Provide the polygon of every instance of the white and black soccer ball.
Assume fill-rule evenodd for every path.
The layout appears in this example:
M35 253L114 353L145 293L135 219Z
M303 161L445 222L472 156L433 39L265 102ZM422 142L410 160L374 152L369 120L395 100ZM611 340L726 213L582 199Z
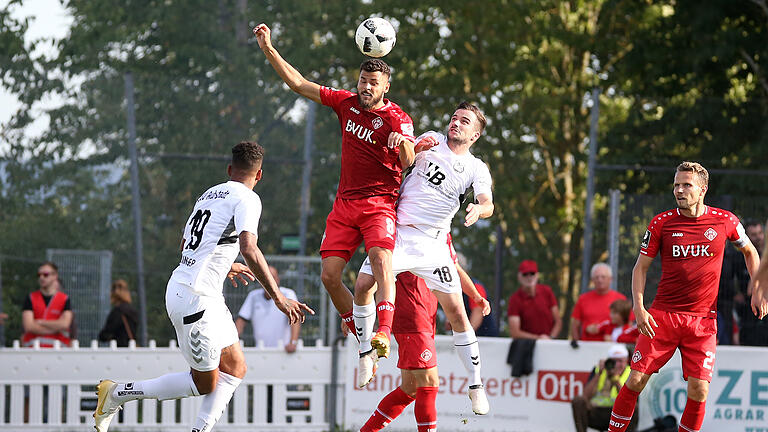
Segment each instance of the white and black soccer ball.
M356 31L355 38L356 43L360 51L367 56L379 58L388 54L392 49L396 41L396 34L392 25L385 19L376 17L372 17L363 21L358 27Z

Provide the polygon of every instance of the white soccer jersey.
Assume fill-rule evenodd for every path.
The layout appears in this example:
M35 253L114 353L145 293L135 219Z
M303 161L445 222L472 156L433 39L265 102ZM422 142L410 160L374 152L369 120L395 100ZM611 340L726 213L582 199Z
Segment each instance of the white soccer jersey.
M262 208L259 196L240 182L229 181L210 188L199 197L184 228L181 260L171 277L173 281L189 286L197 294L210 296L221 295L225 278L239 252L238 236L245 230L256 235Z
M417 142L424 137L431 136L439 142L435 147L417 154L414 167L410 173L403 181L397 211L397 224L423 226L446 230L450 229L451 222L461 203L462 196L470 186L473 187L475 196L485 194L492 197L492 181L488 166L469 152L461 155L456 154L449 148L445 135L429 131L418 137Z

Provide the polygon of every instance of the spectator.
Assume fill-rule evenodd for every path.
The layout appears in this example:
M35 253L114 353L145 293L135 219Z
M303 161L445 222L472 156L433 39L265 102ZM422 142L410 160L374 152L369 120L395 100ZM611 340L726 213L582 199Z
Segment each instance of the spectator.
M612 407L620 389L630 374L630 368L628 364L628 352L625 346L620 344L615 344L610 348L606 359L601 360L592 372L581 396L576 396L572 401L572 409L574 421L577 432L586 432L588 427L602 431L608 430ZM636 410L626 432L632 432L637 428L638 414Z
M592 341L602 341L603 339L599 333L599 324L610 319L610 304L616 300L627 300L624 295L611 289L612 271L609 265L602 263L595 263L591 269L591 278L594 289L581 294L574 307L571 319L571 337L574 342L579 340Z
M498 328L495 323L494 314L493 310L489 315L483 315L484 306L476 302L465 293L462 293L465 310L469 319L470 323L474 330L477 336L483 336L494 337L498 336ZM479 294L488 301L487 292L483 284L473 278L472 281ZM457 253L457 258L460 266L465 269L469 267L465 256L461 253ZM445 327L447 331L451 331L450 321L446 320Z
M127 347L130 340L135 340L138 323L138 313L132 305L131 294L127 282L121 279L114 281L111 287L111 292L110 301L113 307L109 314L103 327L98 335L99 341L103 341L116 340L118 347Z
M751 309L752 291L749 283L750 278L746 265L743 254L738 253L734 265L734 271L737 282L738 290L736 294L736 302L735 306L741 320L739 336L739 341L742 345L755 346L768 346L768 320L763 320L759 319L753 314ZM761 260L766 259L764 255L765 249L765 231L763 225L759 222L755 220L748 220L745 224L745 231L750 240L757 250L760 255Z
M296 351L301 325L300 321L291 325L287 316L276 307L265 290L260 288L250 292L239 311L235 324L239 335L242 335L246 322L250 321L253 327L253 335L256 342L263 341L265 347L277 347L282 340L286 352L291 353ZM298 300L295 292L291 289L279 286L280 281L277 269L273 266L268 266L271 274L279 288L285 297L292 300Z
M549 339L557 337L562 327L562 323L557 302L551 288L546 285L538 283L538 266L534 260L525 260L519 265L518 274L518 280L521 287L509 298L508 313L508 320L510 335L513 339Z
M600 324L598 332L605 341L609 341L627 344L635 344L639 335L637 328L630 320L632 305L630 301L626 300L616 300L609 306L610 319Z
M22 342L23 346L31 347L37 339L41 347L52 347L57 339L64 346L70 346L69 330L73 319L73 315L69 298L61 289L57 266L51 262L44 262L38 269L38 282L40 289L33 292L26 298L22 310L22 323L23 331Z

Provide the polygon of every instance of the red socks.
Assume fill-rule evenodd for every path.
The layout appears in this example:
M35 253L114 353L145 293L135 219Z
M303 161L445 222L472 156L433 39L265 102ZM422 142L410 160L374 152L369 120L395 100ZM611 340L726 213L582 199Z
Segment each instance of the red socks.
M387 301L383 301L377 304L377 315L379 326L378 331L384 332L387 336L391 338L391 329L394 315L395 305Z
M421 387L417 389L414 411L418 432L432 432L436 431L436 398L438 391L438 387Z
M614 403L609 424L609 432L625 432L629 424L634 412L638 398L640 392L636 392L628 388L624 384L621 388Z
M686 405L682 414L678 431L683 432L698 432L702 426L705 414L705 408L706 402L700 402L688 398Z
M374 432L382 429L403 412L403 411L414 399L397 387L381 400L377 408L360 430L360 432Z
M357 337L356 334L355 326L354 322L353 311L351 310L345 313L341 314L340 315L342 320L346 325L349 329L351 333Z

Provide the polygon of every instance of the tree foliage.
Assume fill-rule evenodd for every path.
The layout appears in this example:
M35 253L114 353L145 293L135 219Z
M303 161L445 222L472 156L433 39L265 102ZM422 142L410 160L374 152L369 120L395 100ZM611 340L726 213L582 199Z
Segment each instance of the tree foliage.
M15 20L9 12L20 0L0 11L1 84L20 99L21 107L0 132L0 230L5 305L19 303L34 281L21 274L49 248L109 249L115 253L115 274L135 282L124 79L128 71L134 76L150 327L150 336L161 339L172 336L162 311L164 284L177 259L180 230L198 193L226 177L224 160L234 142L255 138L267 148L264 180L256 187L265 205L259 244L268 253L279 252L279 235L297 232L306 104L286 88L268 64L251 35L253 25L268 22L279 51L311 81L353 89L362 55L354 48L353 33L360 20L373 14L393 20L398 30L398 43L386 60L394 69L389 97L410 112L418 130L444 129L455 106L464 99L478 103L491 121L485 135L472 150L492 168L496 212L488 223L469 228L455 225L457 248L471 258L472 274L490 285L494 268L495 226L501 226L506 257L503 278L505 299L516 287L516 265L524 258L538 259L546 282L555 286L566 309L579 292L591 90L600 87L599 163L638 167L621 171L598 171L597 219L602 221L608 188L631 194L667 192L670 179L643 166L673 166L683 159L698 159L711 169L766 169L767 34L768 10L764 0L714 1L704 8L696 1L617 0L468 2L455 0L326 1L288 0L248 3L242 0L170 2L146 0L92 2L72 0L65 3L75 22L53 58L33 55L39 41L24 44L29 22ZM316 125L308 249L315 252L335 191L340 163L339 126L333 111L319 107ZM765 185L740 175L718 178L718 193L765 194ZM23 131L44 112L51 119L48 129L39 137L27 137ZM605 259L605 251L598 247L589 260ZM54 96L63 101L54 107L40 103Z

